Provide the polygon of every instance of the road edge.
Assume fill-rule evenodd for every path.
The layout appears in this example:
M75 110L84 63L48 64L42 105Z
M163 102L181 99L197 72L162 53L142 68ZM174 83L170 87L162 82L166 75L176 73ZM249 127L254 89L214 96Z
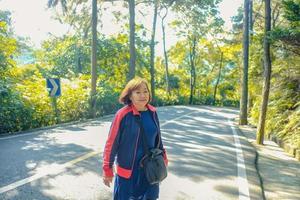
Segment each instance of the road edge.
M254 165L256 170L257 176L258 176L261 190L261 193L263 200L266 200L264 185L264 182L259 169L259 163L258 165L260 155L259 154L257 150L257 148L249 139L245 133L244 135L244 133L239 125L237 125L237 129L241 135L242 135L246 138L249 143L253 148L254 150L255 148L255 154Z

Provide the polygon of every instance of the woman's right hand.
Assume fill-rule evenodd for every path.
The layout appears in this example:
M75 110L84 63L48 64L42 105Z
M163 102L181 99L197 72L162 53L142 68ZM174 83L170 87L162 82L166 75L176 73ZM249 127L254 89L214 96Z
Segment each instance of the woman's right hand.
M103 182L106 186L110 187L111 182L112 184L113 177L107 177L103 176Z

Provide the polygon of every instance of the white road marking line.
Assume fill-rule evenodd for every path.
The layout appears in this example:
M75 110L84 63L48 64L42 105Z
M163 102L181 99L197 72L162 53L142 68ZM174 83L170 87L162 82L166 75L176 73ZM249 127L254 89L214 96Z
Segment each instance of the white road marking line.
M70 167L75 164L89 158L101 153L100 151L93 151L89 153L70 161L62 165L58 166L57 165L54 167L49 169L49 168L43 172L38 173L32 176L20 180L3 187L0 188L0 194L4 193L10 190L12 190L16 188L36 180L49 175L55 175L62 172L67 168ZM161 124L161 127L167 124L186 116L194 113L199 111L195 111L190 113L189 113L173 119ZM5 139L21 136L25 136L23 135L15 135L17 136L12 136L4 138ZM30 133L26 135L30 135L33 133Z
M93 151L91 152L86 154L68 162L58 166L48 168L34 175L21 180L17 181L6 186L0 188L0 194L4 193L10 190L12 190L16 188L31 182L46 176L50 175L54 175L58 174L62 172L67 168L68 168L77 163L87 159L101 153L100 151Z
M239 200L250 200L249 189L246 171L244 160L243 153L240 142L239 137L233 125L231 120L228 119L228 121L233 132L235 145L236 147L237 166L238 172L237 183L239 190Z
M185 117L194 113L199 112L198 110L196 111L194 111L181 116L173 119L172 120L168 120L168 121L161 124L160 127L161 127L169 123L175 122L177 120L181 118Z

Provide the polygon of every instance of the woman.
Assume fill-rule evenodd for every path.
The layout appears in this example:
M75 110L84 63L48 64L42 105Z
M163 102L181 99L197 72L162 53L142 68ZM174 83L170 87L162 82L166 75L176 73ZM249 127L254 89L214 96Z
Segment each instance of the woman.
M113 172L113 166L116 156L116 173L113 198L115 200L153 200L158 199L159 191L159 184L149 184L144 174L143 170L140 166L140 162L144 154L142 139L140 131L140 127L136 120L136 117L140 117L146 136L149 148L153 148L160 142L160 148L164 153L165 164L167 164L167 157L161 141L161 134L156 109L149 104L151 98L147 80L140 78L135 78L128 82L121 94L119 100L120 102L126 105L117 112L111 126L107 141L105 146L103 160L103 181L106 186L110 187L114 175Z

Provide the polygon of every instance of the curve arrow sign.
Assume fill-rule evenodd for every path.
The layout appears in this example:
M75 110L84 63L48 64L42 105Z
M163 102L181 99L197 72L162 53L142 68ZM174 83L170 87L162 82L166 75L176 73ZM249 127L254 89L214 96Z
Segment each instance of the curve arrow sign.
M50 78L48 79L47 80L47 87L49 90L49 91L50 96L57 97L55 96L59 96L61 95L60 84L60 79Z

